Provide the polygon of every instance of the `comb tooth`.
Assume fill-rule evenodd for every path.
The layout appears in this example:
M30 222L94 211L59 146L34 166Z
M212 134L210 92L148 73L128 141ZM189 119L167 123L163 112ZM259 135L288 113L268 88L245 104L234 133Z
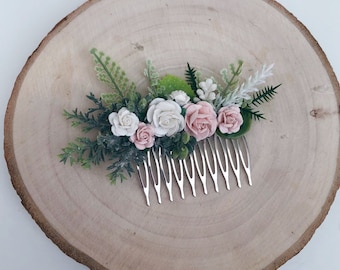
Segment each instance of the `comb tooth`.
M238 138L236 145L237 145L237 149L241 159L243 167L246 173L248 178L248 182L250 186L252 186L251 171L250 157L249 150L246 139L243 135L239 140ZM246 162L244 156L244 152L245 150L245 155L247 160ZM240 140L242 145L241 147L240 145Z
M194 148L193 154L195 165L198 175L202 183L203 187L204 194L208 194L207 190L206 179L207 178L206 171L206 162L201 150L200 145L201 144L197 144L197 148L195 149ZM198 160L196 149L197 149L199 153L201 161L202 161L202 171Z
M230 190L229 175L229 169L227 153L226 147L219 136L215 135L214 138L214 142L216 153L217 159L219 166L221 172L225 180L226 186L227 189ZM224 162L222 162L222 159L221 154L219 149L218 144L222 147ZM224 163L225 165L225 166L223 165Z
M150 174L153 181L154 187L157 195L158 203L161 204L161 197L160 193L161 181L160 168L158 160L154 150L153 148L151 151L148 151L147 156L147 161ZM152 158L156 167L156 176L154 175L154 171L152 167ZM152 156L151 154L152 152Z
M240 173L240 159L238 151L236 149L236 144L232 139L230 140L232 144L235 156L233 158L229 144L228 139L226 139L226 145L228 157L230 163L237 180L237 184L239 188L241 188Z
M150 176L152 178L158 201L161 205L161 179L163 176L169 195L170 201L173 201L172 185L173 185L173 174L180 189L181 198L184 199L184 170L191 187L193 196L196 197L195 180L196 170L203 186L204 193L208 195L207 188L207 168L213 180L216 192L219 192L218 183L218 177L217 166L219 166L226 183L226 188L230 191L229 174L229 162L236 177L238 187L241 187L241 164L247 176L249 185L252 186L251 170L251 166L249 150L245 136L235 139L227 139L223 140L218 136L214 134L214 138L209 138L200 143L197 146L187 159L176 161L168 156L163 154L160 147L157 154L155 148L147 152L147 159L143 161L143 170L140 165L136 165L138 176L142 185L147 205L150 206ZM191 165L191 172L189 168Z
M180 171L180 176L178 175L174 159L170 158L173 171L176 181L180 189L181 197L183 199L185 198L184 193L184 189L183 191L184 185L184 177L183 166L183 162L182 160L178 160L179 167Z
M217 179L218 178L217 171L217 165L216 154L211 144L210 139L206 139L203 144L204 150L204 154L206 159L207 167L208 165L208 170L211 176L214 183L216 193L217 192L219 192L218 184ZM209 150L210 148L211 155L209 155L207 147L207 143L209 146ZM209 157L212 157L213 165L211 163L211 158Z
M163 159L161 147L160 149L159 147L158 156L160 167L161 173L165 181L166 186L169 194L169 197L170 201L173 201L172 186L172 176L171 165L169 157L166 154L165 157L167 169L168 174L166 176L165 168L163 163Z
M190 153L189 157L191 168L191 174L190 174L186 159L184 160L183 161L184 168L188 179L192 189L192 193L194 197L196 197L195 182L195 177L194 162L193 157Z
M143 188L144 193L146 200L147 205L150 206L149 193L149 175L147 163L145 160L143 162L145 174L145 183L144 183L140 166L138 165L136 165L139 178Z

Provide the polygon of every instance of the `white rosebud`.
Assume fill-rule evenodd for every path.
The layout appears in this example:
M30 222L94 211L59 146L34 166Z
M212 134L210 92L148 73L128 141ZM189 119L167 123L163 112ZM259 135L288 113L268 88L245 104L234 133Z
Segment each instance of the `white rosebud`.
M116 136L131 136L134 134L138 127L139 121L138 117L133 113L126 109L128 108L123 107L117 112L119 113L113 112L111 113L108 118L109 121L112 126L111 129L112 133Z
M181 106L185 105L186 104L190 101L190 97L183 91L181 90L177 90L170 93L169 98L173 100Z
M199 85L200 89L197 89L196 93L201 100L211 101L216 99L216 95L214 92L217 88L217 84L213 83L213 80L211 79L207 79L204 83L204 81L199 83Z
M147 119L150 124L155 127L155 136L160 137L167 136L171 136L178 132L182 131L184 128L184 118L181 114L182 109L177 103L171 100L165 100L162 98L156 98L150 103L149 108L147 112Z

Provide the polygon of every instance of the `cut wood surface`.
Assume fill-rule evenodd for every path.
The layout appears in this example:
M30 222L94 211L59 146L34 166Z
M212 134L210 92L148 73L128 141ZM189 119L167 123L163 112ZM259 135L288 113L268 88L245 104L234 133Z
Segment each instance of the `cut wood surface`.
M88 2L58 24L43 41L27 62L17 80L9 103L5 121L5 153L13 184L27 209L42 229L65 253L93 269L275 269L301 250L326 216L339 185L339 85L323 52L305 27L276 2L259 0L193 0L183 1L141 0L103 0ZM182 76L187 62L217 78L221 69L241 58L245 62L244 79L265 64L275 63L274 76L269 79L268 84L283 84L274 100L262 107L268 120L254 123L247 137L251 154L253 183L252 188L245 183L240 190L232 177L230 191L224 188L221 178L219 194L214 191L212 181L208 185L208 196L199 188L195 199L191 194L190 185L185 185L186 200L181 200L178 190L174 190L174 203L166 199L158 205L155 193L151 192L151 206L147 208L141 185L135 176L122 183L110 186L105 165L86 170L76 166L62 165L57 157L63 146L81 134L61 115L64 109L71 110L75 108L86 110L90 105L84 96L90 92L98 94L109 90L96 79L89 50L94 47L103 51L119 63L140 91L145 93L147 84L143 74L146 59L151 59L163 75L169 73ZM162 186L162 197L167 198L165 186Z

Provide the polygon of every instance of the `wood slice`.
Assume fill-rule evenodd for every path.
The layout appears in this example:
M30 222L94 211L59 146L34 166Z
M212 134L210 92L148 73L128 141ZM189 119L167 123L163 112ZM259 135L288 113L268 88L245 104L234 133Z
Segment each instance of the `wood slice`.
M13 183L25 206L42 229L65 253L93 269L275 269L301 250L325 217L339 186L339 85L325 55L305 27L275 1L251 0L194 0L182 1L142 0L103 0L88 2L58 24L48 35L29 59L17 80L8 107L5 123L5 153ZM189 185L185 186L186 199L182 200L178 191L174 192L174 203L166 199L166 189L162 188L163 204L157 204L155 193L151 193L151 206L147 208L139 180L134 176L125 182L110 186L105 165L86 170L76 166L66 166L59 162L57 156L65 145L81 133L62 117L63 109L71 110L75 108L86 110L90 105L84 96L91 91L96 94L108 91L95 77L92 59L88 51L93 47L105 51L127 71L129 78L137 83L137 89L144 93L147 85L143 74L146 59L152 59L162 74L171 73L182 76L187 62L218 78L220 69L239 59L245 60L244 78L265 64L275 63L274 76L269 79L268 84L282 83L276 99L262 107L267 120L254 123L247 137L251 154L254 185L238 188L233 178L230 191L222 188L216 193L211 182L208 186L208 196L200 188L196 198L192 197Z

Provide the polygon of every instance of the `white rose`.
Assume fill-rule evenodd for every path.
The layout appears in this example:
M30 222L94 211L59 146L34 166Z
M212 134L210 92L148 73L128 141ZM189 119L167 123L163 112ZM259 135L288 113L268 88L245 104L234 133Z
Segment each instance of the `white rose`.
M186 104L190 101L190 98L184 91L180 90L175 90L177 91L173 91L169 96L169 97L181 106L185 105Z
M167 136L171 136L178 132L183 130L185 125L184 118L181 114L181 107L175 102L171 100L165 100L162 98L156 98L150 103L149 108L147 112L147 120L154 126L155 130L155 135L158 137Z
M139 121L138 117L133 113L128 110L126 109L128 108L123 107L117 112L119 113L113 112L111 113L108 118L109 121L112 126L111 129L112 133L116 136L131 136L134 134L138 127Z

